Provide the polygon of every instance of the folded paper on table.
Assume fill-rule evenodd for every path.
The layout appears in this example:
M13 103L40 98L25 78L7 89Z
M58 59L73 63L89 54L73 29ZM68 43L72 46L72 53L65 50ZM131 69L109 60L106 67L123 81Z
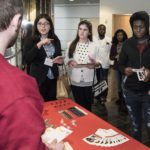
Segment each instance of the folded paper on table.
M70 130L62 126L59 126L61 127L57 127L55 130L55 128L51 128L51 127L46 129L45 132L41 137L42 137L42 141L45 143L51 144L50 143L55 139L56 139L58 143L64 139L65 138L72 133L72 130Z

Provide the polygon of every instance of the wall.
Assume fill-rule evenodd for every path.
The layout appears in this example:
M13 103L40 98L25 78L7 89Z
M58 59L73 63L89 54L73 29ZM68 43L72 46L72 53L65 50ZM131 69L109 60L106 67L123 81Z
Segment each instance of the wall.
M100 0L100 13L99 11L100 15L99 14L100 18L100 23L102 23L106 25L107 29L107 35L112 36L112 15L115 14L131 14L137 11L144 10L148 12L149 14L150 12L150 6L149 8L150 1L148 0Z
M54 5L54 21L55 31L60 40L61 40L62 48L63 49L65 50L67 47L67 43L75 38L78 24L82 18L92 19L93 18L99 19L99 4L93 4L87 5L89 4L83 5L84 4L77 5L78 4L74 5Z

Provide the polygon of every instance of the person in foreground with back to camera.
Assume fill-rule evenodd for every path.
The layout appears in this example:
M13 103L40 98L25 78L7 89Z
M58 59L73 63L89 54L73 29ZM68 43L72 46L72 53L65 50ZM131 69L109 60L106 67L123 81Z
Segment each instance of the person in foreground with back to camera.
M0 76L0 99L1 97L0 104L0 149L3 150L59 150L63 150L64 146L63 143L57 143L54 141L50 144L46 144L42 143L41 136L44 132L45 128L44 122L41 115L43 107L43 100L39 93L38 87L34 79L30 77L25 73L17 68L9 64L4 57L5 50L10 47L14 44L17 38L22 21L23 9L22 0L0 0L0 5L3 6L0 10L0 69L1 67Z
M29 65L30 63L30 70L29 74L35 78L39 86L40 92L43 97L45 101L56 100L57 78L59 73L58 70L58 64L63 64L63 58L61 55L61 48L60 41L54 32L54 28L53 23L49 15L47 14L41 14L35 19L34 26L33 37L29 38L25 43L24 45L24 49L25 55L24 53L25 60Z
M70 69L71 69L71 73L70 77L71 81L71 86L72 92L76 102L82 106L90 111L91 111L91 107L93 99L92 84L93 84L94 74L94 67L100 65L99 57L98 48L92 41L92 25L89 21L85 20L84 20L79 23L76 37L72 42L67 52L66 53L66 62Z
M128 110L129 115L131 119L132 124L133 136L136 140L142 141L142 135L141 137L142 129L142 116L146 126L149 137L150 139L150 95L148 95L148 91L150 87L150 46L149 25L149 16L147 12L143 11L138 11L140 12L135 12L130 18L130 24L133 32L133 36L126 41L123 45L122 50L120 54L119 61L120 67L122 71L126 76L124 82L124 88L125 100Z

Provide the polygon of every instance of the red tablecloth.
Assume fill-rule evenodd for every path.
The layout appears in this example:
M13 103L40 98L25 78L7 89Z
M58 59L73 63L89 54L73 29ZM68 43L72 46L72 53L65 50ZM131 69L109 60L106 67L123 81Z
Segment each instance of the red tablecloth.
M59 100L48 102L47 101L44 105L43 118L45 119L49 119L49 123L55 125L56 127L61 125L62 121L62 118L63 118L63 122L67 125L65 126L69 126L72 131L73 129L73 133L68 136L64 141L68 141L70 143L74 150L120 150L146 150L150 149L150 148L147 147L134 139L121 131L108 123L95 115L88 111L71 100L69 99L61 99L63 100ZM121 134L125 136L130 140L120 145L112 147L104 147L92 145L88 144L82 140L84 138L91 134L95 133L98 128L107 129L112 129ZM73 106L77 106L81 108L83 110L88 113L87 115L80 117L78 117L74 115L73 120L76 120L76 125L74 125L72 124L72 120L62 117L58 112L58 111L62 110L66 110Z

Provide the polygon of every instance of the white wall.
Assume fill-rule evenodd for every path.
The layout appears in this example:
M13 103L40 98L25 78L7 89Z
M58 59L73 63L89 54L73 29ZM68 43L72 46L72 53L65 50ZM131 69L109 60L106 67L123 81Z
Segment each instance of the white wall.
M112 35L112 15L115 14L131 14L137 11L144 10L150 13L150 0L100 0L100 4L91 4L89 5L85 4L71 5L54 5L54 24L56 33L60 39L62 45L62 49L66 49L68 41L70 41L74 39L76 35L76 32L78 24L82 18L99 18L99 23L102 23L106 25L107 29L107 30L106 34L111 37Z
M61 41L62 49L64 49L64 51L67 47L67 43L75 38L78 25L78 24L82 18L95 18L99 19L99 4L85 5L82 4L78 5L55 5L54 8L54 21L55 31L57 35Z
M102 23L106 25L107 29L107 35L112 36L112 15L115 14L131 14L137 11L139 11L143 10L148 12L149 14L150 12L150 1L148 0L100 0L100 23Z

